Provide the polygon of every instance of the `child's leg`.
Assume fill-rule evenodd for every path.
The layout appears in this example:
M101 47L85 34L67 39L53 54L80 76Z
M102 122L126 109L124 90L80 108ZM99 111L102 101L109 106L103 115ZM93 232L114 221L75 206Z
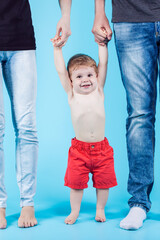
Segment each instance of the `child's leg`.
M76 220L78 218L81 204L81 202L83 194L83 190L81 188L80 190L76 189L71 189L70 196L71 212L69 216L65 219L65 223L68 224L73 224Z
M109 190L110 189L96 189L97 199L96 211L96 215L95 220L99 222L105 222L106 220L104 209L108 198Z
M5 216L5 208L0 208L0 229L2 229L6 228L7 224Z

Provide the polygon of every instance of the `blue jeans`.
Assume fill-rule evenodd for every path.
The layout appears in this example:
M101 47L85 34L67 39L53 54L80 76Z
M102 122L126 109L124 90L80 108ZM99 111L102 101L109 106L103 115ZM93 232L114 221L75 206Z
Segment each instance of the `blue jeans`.
M36 65L35 50L25 51L0 51L0 207L6 208L6 204L7 196L4 184L4 161L3 144L5 124L4 110L3 99L3 92L2 85L4 80L11 102L12 118L15 131L16 141L16 164L17 180L20 191L20 206L34 206L33 199L35 194L36 182L37 159L38 153L38 144L36 126L36 117L35 113L36 107L36 92L37 86Z
M154 165L155 131L156 94L157 88L158 62L160 55L160 22L155 23L114 23L115 42L123 84L126 91L127 107L128 117L126 123L126 133L127 147L129 166L128 191L132 196L129 200L129 206L140 206L148 212L151 206L150 195L154 180Z

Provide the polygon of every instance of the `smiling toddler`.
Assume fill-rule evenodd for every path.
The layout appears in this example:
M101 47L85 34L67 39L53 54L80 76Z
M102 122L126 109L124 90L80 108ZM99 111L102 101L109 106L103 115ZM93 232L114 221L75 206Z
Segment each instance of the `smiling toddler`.
M93 185L96 189L97 198L96 213L95 221L104 222L106 219L104 209L108 198L109 188L116 186L117 184L114 168L113 149L109 144L107 139L105 136L105 120L104 97L104 92L103 90L105 82L107 69L108 53L107 45L103 46L99 46L99 64L97 66L95 61L87 55L83 54L79 54L75 55L70 59L66 68L62 52L62 48L55 47L55 43L59 40L55 38L52 40L54 48L54 62L61 82L64 89L68 95L68 100L71 110L72 121L75 133L75 137L72 141L68 156L68 164L65 176L65 185L71 188L70 198L71 208L71 213L65 220L65 224L73 224L78 217L83 193L83 189L88 187L87 183L89 179L89 173L92 173Z

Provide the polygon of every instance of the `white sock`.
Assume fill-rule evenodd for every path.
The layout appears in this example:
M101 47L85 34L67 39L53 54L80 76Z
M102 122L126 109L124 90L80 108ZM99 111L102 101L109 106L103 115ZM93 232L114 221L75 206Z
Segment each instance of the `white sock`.
M142 228L143 222L146 218L146 214L145 210L141 209L143 208L137 207L132 207L129 212L127 216L120 222L120 227L127 230L136 230L140 228L141 226Z

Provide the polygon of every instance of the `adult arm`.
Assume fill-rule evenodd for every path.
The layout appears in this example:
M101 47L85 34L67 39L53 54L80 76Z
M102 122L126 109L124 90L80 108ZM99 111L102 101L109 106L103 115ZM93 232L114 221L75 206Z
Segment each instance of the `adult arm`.
M95 15L94 24L92 30L93 35L94 33L95 40L97 43L104 46L106 42L106 41L110 41L112 36L112 31L110 27L109 22L106 16L105 11L105 0L95 0Z
M71 6L72 0L59 0L59 4L61 9L62 16L58 23L57 24L56 34L55 38L58 39L57 44L56 42L56 47L60 47L64 46L67 41L69 36L71 35L70 22L70 18Z

